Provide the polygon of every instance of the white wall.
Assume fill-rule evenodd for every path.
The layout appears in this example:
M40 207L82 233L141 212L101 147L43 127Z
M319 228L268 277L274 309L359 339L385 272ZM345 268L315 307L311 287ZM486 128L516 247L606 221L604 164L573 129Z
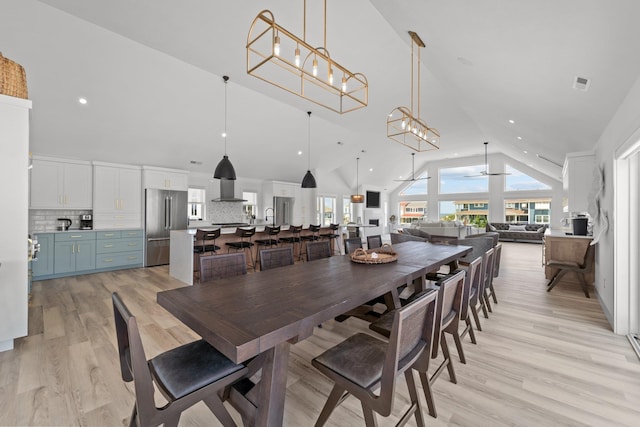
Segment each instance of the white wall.
M27 245L28 229L28 169L29 135L29 111L31 107L31 101L0 95L0 180L3 184L2 210L0 208L0 223L7 225L3 229L0 247L0 351L13 349L13 339L27 335L28 317Z
M609 231L603 235L596 249L596 291L609 321L613 325L615 291L614 286L614 232L616 227L624 227L628 228L626 224L616 224L614 220L614 176L613 172L614 154L619 147L626 143L634 132L640 128L640 77L634 85L599 139L595 147L596 161L597 166L604 168L605 183L601 206L608 215L610 224ZM594 234L598 234L600 225L594 226ZM638 217L628 219L637 221Z

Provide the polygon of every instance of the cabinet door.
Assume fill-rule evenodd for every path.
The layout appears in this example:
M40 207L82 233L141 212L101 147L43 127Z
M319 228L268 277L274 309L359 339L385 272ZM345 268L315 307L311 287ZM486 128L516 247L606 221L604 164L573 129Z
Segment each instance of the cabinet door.
M90 165L73 164L69 163L64 165L64 208L88 209L92 209L92 170Z
M171 173L168 178L169 179L170 189L175 190L181 190L188 191L188 175L181 173Z
M91 270L95 269L96 249L96 241L79 241L75 243L75 271L82 271Z
M54 234L37 234L36 237L40 246L40 250L37 255L37 261L32 261L32 273L33 277L45 276L54 274Z
M73 272L76 270L75 265L75 248L76 242L69 241L67 242L63 242L55 243L54 268L54 273L57 274Z
M142 192L141 183L141 170L125 169L121 169L119 175L119 188L120 210L124 213L140 213L142 208L141 205Z
M63 177L63 169L60 163L43 160L33 159L32 163L30 189L31 187L30 207L35 208L58 209L63 207L62 201Z
M114 167L102 166L94 166L94 180L93 185L94 189L93 200L93 204L94 214L102 212L112 212L116 211L119 204L119 169Z

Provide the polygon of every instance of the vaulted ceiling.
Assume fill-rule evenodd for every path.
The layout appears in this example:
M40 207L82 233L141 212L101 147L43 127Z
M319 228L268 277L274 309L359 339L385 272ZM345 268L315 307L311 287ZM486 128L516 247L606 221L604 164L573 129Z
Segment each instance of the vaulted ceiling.
M307 167L307 111L311 110L311 168L337 174L351 184L356 157L360 156L360 171L372 168L375 172L361 175L361 183L383 187L393 186L392 179L410 174L410 150L386 138L386 116L396 107L410 105L410 30L417 32L427 45L422 51L421 116L441 133L441 150L416 154L416 171L430 161L483 154L483 141L490 141L490 153L500 152L557 179L566 152L591 150L640 73L640 28L635 21L640 14L640 2L633 0L549 0L527 1L499 0L372 0L328 1L326 47L334 59L351 71L364 73L369 81L369 106L340 116L246 74L246 44L250 23L263 8L271 10L279 24L301 37L303 29L303 0L254 1L170 0L8 0L0 17L0 52L26 67L33 108L31 126L32 152L85 159L155 165L210 173L223 154L224 102L223 74L231 77L228 89L228 153L240 177L300 181ZM307 40L317 47L322 45L322 1L308 0ZM590 79L589 91L578 91L571 86L577 76ZM84 107L77 102L80 96L89 99Z

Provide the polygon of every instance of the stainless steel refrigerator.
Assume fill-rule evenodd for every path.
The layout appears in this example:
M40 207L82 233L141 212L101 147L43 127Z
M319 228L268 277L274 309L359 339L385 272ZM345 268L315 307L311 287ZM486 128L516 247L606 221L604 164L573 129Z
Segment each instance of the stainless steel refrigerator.
M275 225L292 225L294 212L294 208L295 198L285 197L280 197L276 196L274 199L274 211Z
M188 228L187 191L177 191L150 189L146 189L145 210L145 234L146 238L145 251L145 266L154 266L158 265L169 264L170 244L170 230L180 230Z

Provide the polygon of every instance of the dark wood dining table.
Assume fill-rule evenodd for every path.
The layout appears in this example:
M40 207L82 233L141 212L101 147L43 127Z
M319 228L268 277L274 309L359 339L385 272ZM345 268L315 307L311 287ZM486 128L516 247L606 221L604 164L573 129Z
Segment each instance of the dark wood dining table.
M260 386L248 405L244 402L242 408L251 407L256 412L249 417L259 426L282 426L283 419L289 346L312 335L314 327L382 295L391 294L395 305L399 306L397 288L449 263L471 251L471 246L437 245L421 242L406 242L393 246L399 257L396 262L372 265L353 263L348 255L338 256L220 280L203 285L188 286L158 293L157 302L213 346L236 363L246 362L255 357L260 363L261 372Z

